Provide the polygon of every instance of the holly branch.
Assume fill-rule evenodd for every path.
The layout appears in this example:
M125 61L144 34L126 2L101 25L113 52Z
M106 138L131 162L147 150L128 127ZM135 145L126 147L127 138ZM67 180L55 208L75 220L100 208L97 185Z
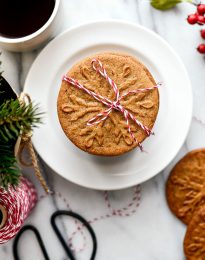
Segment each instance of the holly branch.
M195 25L204 26L205 24L205 3L201 2L202 1L190 0L151 0L151 5L155 8L164 11L170 9L174 7L178 4L185 2L190 3L195 6L196 10L195 13L190 14L187 18L187 22L191 25ZM202 43L198 45L197 50L200 54L205 55L205 43ZM204 40L205 40L205 30L203 27L200 31L201 38Z

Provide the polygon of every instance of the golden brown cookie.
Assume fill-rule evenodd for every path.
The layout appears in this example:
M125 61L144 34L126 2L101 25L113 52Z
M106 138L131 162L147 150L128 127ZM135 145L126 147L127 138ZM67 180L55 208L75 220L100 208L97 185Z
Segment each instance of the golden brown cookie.
M205 149L198 149L190 152L178 162L171 172L167 182L166 192L168 204L173 213L187 225L190 221L194 212L198 210L205 204Z
M184 240L184 250L186 257L187 260L205 260L205 207L201 207L193 216L188 226Z
M127 125L122 113L114 109L106 120L96 125L88 126L87 122L101 112L107 109L107 107L90 96L83 91L76 88L63 80L60 90L57 103L58 117L63 130L68 138L77 146L81 149L92 154L110 156L120 155L133 149L138 145L131 137L127 130ZM115 95L113 90L106 80L93 69L91 62L93 58L99 59L103 64L110 78L112 78L117 85L120 91L120 95L134 89L152 87L156 85L152 76L145 66L136 59L126 54L110 53L102 53L84 59L75 65L68 71L67 75L77 80L87 88L94 92L115 101ZM159 94L157 89L146 92L130 95L123 99L120 103L133 114L134 114L139 121L149 128L152 129L156 119L159 107ZM147 136L144 131L130 120L131 128L138 141L142 142Z

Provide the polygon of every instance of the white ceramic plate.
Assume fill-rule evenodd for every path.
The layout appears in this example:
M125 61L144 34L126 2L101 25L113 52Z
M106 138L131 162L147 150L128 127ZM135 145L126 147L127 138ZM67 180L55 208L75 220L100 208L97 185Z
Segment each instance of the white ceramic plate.
M35 147L40 155L53 170L68 180L77 184L94 189L104 189L108 190L125 188L145 181L154 176L166 167L175 156L184 142L190 125L192 113L192 95L190 82L186 71L181 61L169 45L155 33L141 26L117 21L104 21L86 24L67 30L47 45L34 62L26 80L25 87L25 92L29 93L33 100L40 103L43 110L47 113L44 120L44 124L34 132L33 140ZM122 156L109 158L100 157L87 154L76 147L67 139L60 126L57 115L56 103L62 76L74 63L89 55L104 51L110 51L125 52L137 57L146 65L157 81L162 81L165 86L160 88L160 110L154 128L155 136L146 139L143 145L145 149L149 153L142 153L137 149Z

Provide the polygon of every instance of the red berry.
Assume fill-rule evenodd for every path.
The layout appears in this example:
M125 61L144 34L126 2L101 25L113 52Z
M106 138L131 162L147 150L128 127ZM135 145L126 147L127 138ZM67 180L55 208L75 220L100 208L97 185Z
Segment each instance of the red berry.
M198 52L202 54L205 54L205 44L200 44L197 49Z
M198 15L196 14L192 14L188 16L187 19L188 23L191 24L196 24L198 21Z
M200 15L204 15L205 13L205 4L199 4L197 7L197 11Z
M203 25L205 22L205 17L202 15L198 15L197 21L199 25Z
M204 40L205 38L205 29L203 29L201 30L200 31L201 36Z

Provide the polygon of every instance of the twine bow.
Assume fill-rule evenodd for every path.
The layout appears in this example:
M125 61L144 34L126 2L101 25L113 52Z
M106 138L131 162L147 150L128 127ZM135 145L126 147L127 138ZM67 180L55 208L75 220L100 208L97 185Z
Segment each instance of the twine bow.
M41 171L38 162L37 156L34 149L31 139L32 135L32 131L31 131L28 133L24 133L22 129L16 143L14 148L14 152L15 156L18 156L19 158L20 163L25 166L33 166L35 173L39 181L44 189L46 193L50 193L50 190L45 181L41 173ZM19 100L20 104L24 104L25 102L29 103L32 101L31 100L28 94L22 92L19 97ZM23 158L23 152L26 147L27 147L31 158L31 163L27 163Z
M94 92L89 90L84 86L74 79L65 75L63 76L63 80L69 83L77 88L82 90L95 99L108 107L106 110L99 113L94 117L87 122L87 125L93 125L98 124L103 121L107 119L110 113L114 110L121 112L124 116L129 134L130 134L132 139L137 143L141 150L143 152L143 148L141 144L137 139L134 134L131 130L131 126L129 122L129 118L130 119L135 122L135 124L145 131L148 137L149 136L154 133L147 127L143 124L130 112L120 104L120 101L129 95L156 89L160 86L161 86L161 83L159 83L155 86L149 88L145 88L128 91L127 93L123 94L120 97L119 89L116 84L108 75L106 71L101 62L97 59L92 59L92 65L94 70L98 73L105 78L114 91L115 95L115 100L113 101Z

